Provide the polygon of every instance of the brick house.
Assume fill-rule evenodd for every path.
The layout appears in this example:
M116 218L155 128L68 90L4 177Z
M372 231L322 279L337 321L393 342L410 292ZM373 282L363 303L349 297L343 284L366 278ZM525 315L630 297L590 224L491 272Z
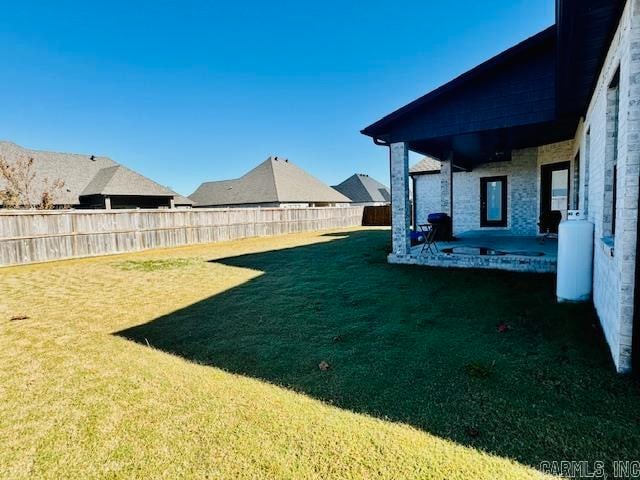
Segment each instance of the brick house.
M339 184L331 187L350 199L353 206L380 206L389 205L390 201L390 191L388 187L366 174L354 174Z
M110 158L102 156L44 151L29 149L8 141L0 141L0 159L10 165L14 165L21 160L32 160L31 172L33 177L30 201L36 206L41 200L41 190L44 183L59 180L64 182L63 188L56 192L52 200L55 209L121 209L144 208L190 208L193 202L168 188L116 162ZM6 179L0 178L0 191L8 187ZM0 201L0 208L4 207Z
M202 183L189 197L196 208L217 208L221 207L248 208L262 207L283 208L329 207L337 206L342 207L351 205L350 199L300 168L286 158L271 156L257 166L237 179L207 182Z
M392 113L361 131L390 150L393 224L391 262L457 267L502 268L509 270L555 271L554 240L538 243L540 214L557 209L565 216L568 210L579 210L595 225L593 271L593 300L618 372L640 370L640 304L636 290L640 156L640 0L556 0L556 24L498 55L435 90ZM411 222L417 229L431 212L445 212L452 217L454 235L465 241L487 241L508 248L510 242L521 250L494 260L480 255L421 254L410 242ZM409 150L426 155L424 160L409 169L408 157ZM412 215L409 181L413 182L414 215ZM530 256L526 250L543 250Z

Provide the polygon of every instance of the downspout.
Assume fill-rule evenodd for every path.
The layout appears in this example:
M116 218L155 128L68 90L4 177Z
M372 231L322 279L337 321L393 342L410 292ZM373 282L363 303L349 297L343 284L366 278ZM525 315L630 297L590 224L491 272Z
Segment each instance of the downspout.
M375 137L372 137L373 142L375 145L388 147L389 153L389 158L388 162L389 170L389 181L391 187L391 153L390 144L387 142L379 139ZM391 201L389 207L391 214L391 223L393 223L393 207ZM389 237L392 243L392 228L389 234Z

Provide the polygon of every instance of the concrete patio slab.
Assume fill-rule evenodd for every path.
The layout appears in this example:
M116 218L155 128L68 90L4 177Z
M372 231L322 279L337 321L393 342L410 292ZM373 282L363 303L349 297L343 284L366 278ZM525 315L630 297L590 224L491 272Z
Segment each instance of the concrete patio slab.
M392 254L388 257L390 263L423 265L436 267L455 268L473 268L542 273L551 273L556 271L557 263L557 239L531 236L514 236L507 230L491 231L470 231L459 234L453 241L439 242L430 251L421 245L413 246L407 256L401 257Z

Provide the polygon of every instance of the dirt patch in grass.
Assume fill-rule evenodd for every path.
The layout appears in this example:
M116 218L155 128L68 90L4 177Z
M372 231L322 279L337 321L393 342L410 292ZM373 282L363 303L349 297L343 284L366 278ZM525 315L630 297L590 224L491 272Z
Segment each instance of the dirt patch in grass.
M180 269L191 267L198 264L202 264L203 260L200 258L171 258L167 259L130 260L113 263L114 267L124 271L142 271L147 272L167 270Z

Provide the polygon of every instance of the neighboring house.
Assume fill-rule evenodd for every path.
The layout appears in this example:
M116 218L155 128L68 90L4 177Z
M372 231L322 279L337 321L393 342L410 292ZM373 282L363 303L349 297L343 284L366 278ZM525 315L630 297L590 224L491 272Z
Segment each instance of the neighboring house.
M595 226L593 269L593 301L618 371L640 370L640 291L636 287L640 152L640 2L636 0L556 0L557 20L553 26L511 48L367 127L361 132L390 149L392 204L392 262L527 270L552 266L553 258L532 259L518 251L499 260L466 251L467 255L455 255L455 251L421 254L410 246L409 149L440 161L437 174L434 164L423 176L414 170L417 221L422 224L430 211L443 211L452 217L454 233L462 239L468 236L478 242L492 234L521 244L540 233L538 225L540 215L551 210L579 209ZM535 248L551 249L551 241Z
M208 182L202 183L189 198L195 202L195 207L286 207L291 208L331 206L348 206L351 200L301 169L286 159L278 157L271 157L238 179Z
M194 206L194 202L190 199L187 197L181 195L171 190L174 195L174 204L175 208L184 209L192 208Z
M55 208L96 208L100 209L123 208L169 208L174 206L174 198L178 197L182 206L191 205L190 200L180 196L171 190L117 163L109 158L100 156L41 151L28 149L10 142L0 141L0 158L11 164L21 158L33 159L32 171L35 175L33 182L34 197L38 195L38 191L46 178L50 183L60 178L64 183L64 187L57 192L53 200ZM36 204L40 203L40 198L33 198L32 202ZM4 187L4 181L0 177L0 188Z
M376 206L389 204L391 198L389 188L368 175L362 174L354 174L338 185L331 187L347 197L352 201L352 205L361 206Z

